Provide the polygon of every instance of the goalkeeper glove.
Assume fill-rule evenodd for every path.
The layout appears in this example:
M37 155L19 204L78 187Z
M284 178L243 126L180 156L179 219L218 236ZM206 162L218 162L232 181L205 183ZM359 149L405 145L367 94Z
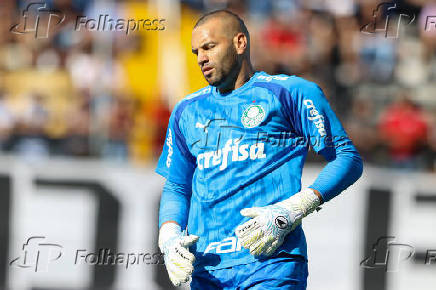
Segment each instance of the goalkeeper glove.
M189 246L193 245L200 237L193 235L184 236L179 225L174 223L167 223L162 225L159 232L159 247L164 255L165 265L171 281L176 287L188 281L194 269L193 265L195 258L193 254L189 252Z
M315 210L320 204L320 199L311 188L307 188L285 200L268 206L262 207L245 208L241 210L241 214L252 219L237 227L235 231L236 235L240 240L243 247L249 249L251 254L257 256L262 255L269 256L275 252L282 244L287 234L300 225L303 218Z

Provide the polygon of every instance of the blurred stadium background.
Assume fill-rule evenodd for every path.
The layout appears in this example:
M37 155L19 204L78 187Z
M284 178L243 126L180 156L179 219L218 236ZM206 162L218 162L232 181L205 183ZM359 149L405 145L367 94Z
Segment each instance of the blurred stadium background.
M121 265L74 265L75 251L81 248L96 252L104 247L125 253L156 253L157 215L162 179L152 172L165 138L166 125L173 106L184 96L206 85L190 48L191 29L201 13L225 7L239 14L245 21L251 34L252 59L256 69L273 74L283 73L300 76L319 83L366 162L365 174L357 184L305 223L310 253L309 289L359 289L364 290L433 289L436 282L436 261L425 266L428 250L436 248L436 1L415 0L388 2L368 0L248 0L242 1L220 0L89 1L81 0L23 1L1 0L0 5L0 216L0 289L170 289L164 266L138 264L126 269ZM78 15L97 20L101 14L113 19L163 19L164 30L106 31L75 28ZM370 269L360 266L360 262L371 253L373 244L382 236L395 236L395 242L411 245L415 251L410 259L399 253L400 269L388 271L384 254L400 249L391 244L381 246L381 261ZM49 263L45 271L33 271L34 257L41 245L28 252L28 261L10 262L24 253L23 243L32 236L45 236L45 242L62 245L62 258ZM39 12L39 26L47 29L48 37L37 37L34 30L19 34L11 32L13 25L23 23L23 12L32 2L66 17L60 24L35 8L27 19L35 22ZM325 163L318 157L310 153L303 183L307 185ZM45 253L46 262L52 258L50 251Z

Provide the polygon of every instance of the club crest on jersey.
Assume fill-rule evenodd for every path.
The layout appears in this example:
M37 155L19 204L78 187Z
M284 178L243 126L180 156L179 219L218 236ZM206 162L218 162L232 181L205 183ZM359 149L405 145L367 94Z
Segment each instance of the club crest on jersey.
M264 108L260 105L249 105L243 112L241 117L241 121L244 127L249 128L253 128L259 125L264 119L266 114Z

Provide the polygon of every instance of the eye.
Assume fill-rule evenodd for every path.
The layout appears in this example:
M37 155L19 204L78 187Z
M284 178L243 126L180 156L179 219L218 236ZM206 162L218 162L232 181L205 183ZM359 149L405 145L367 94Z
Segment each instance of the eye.
M204 50L208 50L213 48L217 45L214 43L208 43L204 45L203 48Z

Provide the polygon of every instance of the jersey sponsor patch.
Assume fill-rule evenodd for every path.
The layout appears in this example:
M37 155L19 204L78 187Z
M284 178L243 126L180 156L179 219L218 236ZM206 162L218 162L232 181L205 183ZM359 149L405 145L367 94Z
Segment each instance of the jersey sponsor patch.
M204 170L205 168L209 168L219 166L219 170L221 171L227 168L229 161L236 162L240 161L262 159L267 157L264 151L264 143L259 142L252 144L239 144L241 139L228 139L225 144L223 148L198 154L197 159L197 166L199 170ZM229 153L231 153L231 157L229 157Z
M311 115L307 118L314 123L321 137L322 137L326 136L325 123L324 116L320 114L318 110L316 108L312 100L308 99L307 99L303 101L303 103L309 111L309 115Z
M288 76L273 76L267 75L269 76L263 75L261 75L256 78L262 80L269 82L272 80L279 80L283 81L288 79L290 77Z
M169 168L171 164L171 158L173 154L173 149L172 144L173 146L172 136L172 132L170 128L168 130L168 134L167 138L166 143L168 147L168 153L166 162L166 166Z
M237 237L229 237L219 242L213 242L209 243L204 252L204 255L208 253L214 252L218 254L231 253L239 251L242 249L241 243Z

